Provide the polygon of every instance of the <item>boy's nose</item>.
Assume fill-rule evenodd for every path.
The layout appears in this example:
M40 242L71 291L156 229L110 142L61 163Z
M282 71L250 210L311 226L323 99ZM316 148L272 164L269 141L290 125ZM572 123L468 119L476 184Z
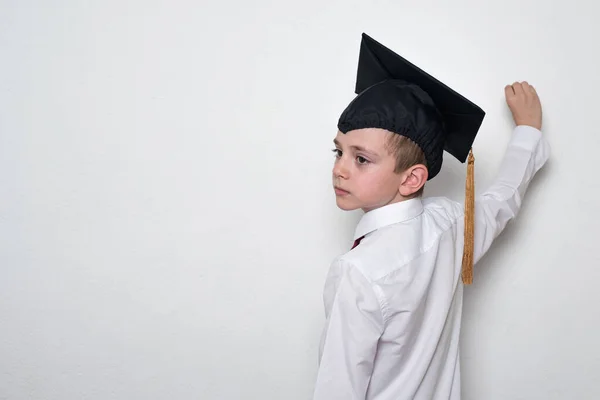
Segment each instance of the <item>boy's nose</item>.
M348 170L345 166L343 159L339 159L335 164L333 169L333 173L335 177L340 178L347 178L348 176Z

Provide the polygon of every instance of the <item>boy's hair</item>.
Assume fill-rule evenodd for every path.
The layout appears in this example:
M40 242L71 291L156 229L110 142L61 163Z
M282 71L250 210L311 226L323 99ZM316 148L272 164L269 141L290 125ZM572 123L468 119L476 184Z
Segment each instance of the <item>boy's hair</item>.
M413 166L419 164L421 164L427 167L427 162L424 153L417 144L407 137L399 134L392 133L389 136L386 143L388 151L396 157L396 163L394 171L396 173L400 173ZM411 198L422 196L425 184L423 187L413 194Z

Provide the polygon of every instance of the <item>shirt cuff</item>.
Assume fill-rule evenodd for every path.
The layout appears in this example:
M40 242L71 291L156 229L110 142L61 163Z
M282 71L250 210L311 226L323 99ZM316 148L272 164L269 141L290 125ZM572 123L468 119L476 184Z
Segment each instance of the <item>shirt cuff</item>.
M525 149L530 151L534 151L542 137L542 132L538 129L531 126L525 125L519 125L514 129L513 136L511 141L511 145L517 146Z

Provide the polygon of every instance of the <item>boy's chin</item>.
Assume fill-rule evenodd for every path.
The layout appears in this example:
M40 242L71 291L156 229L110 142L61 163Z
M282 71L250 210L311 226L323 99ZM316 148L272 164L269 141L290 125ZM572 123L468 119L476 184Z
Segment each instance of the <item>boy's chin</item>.
M358 209L362 207L361 206L352 202L346 200L342 198L336 198L336 204L341 210L348 211L353 211Z

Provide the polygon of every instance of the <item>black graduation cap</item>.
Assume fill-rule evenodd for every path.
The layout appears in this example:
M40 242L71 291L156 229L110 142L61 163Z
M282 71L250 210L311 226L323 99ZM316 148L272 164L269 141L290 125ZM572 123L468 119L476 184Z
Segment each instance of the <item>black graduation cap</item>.
M428 163L429 179L433 178L441 169L443 150L447 151L462 163L466 161L477 133L483 121L485 113L482 109L446 85L397 54L363 33L361 42L355 91L358 95L341 115L337 126L344 134L350 130L370 127L381 128L409 137L423 150Z

